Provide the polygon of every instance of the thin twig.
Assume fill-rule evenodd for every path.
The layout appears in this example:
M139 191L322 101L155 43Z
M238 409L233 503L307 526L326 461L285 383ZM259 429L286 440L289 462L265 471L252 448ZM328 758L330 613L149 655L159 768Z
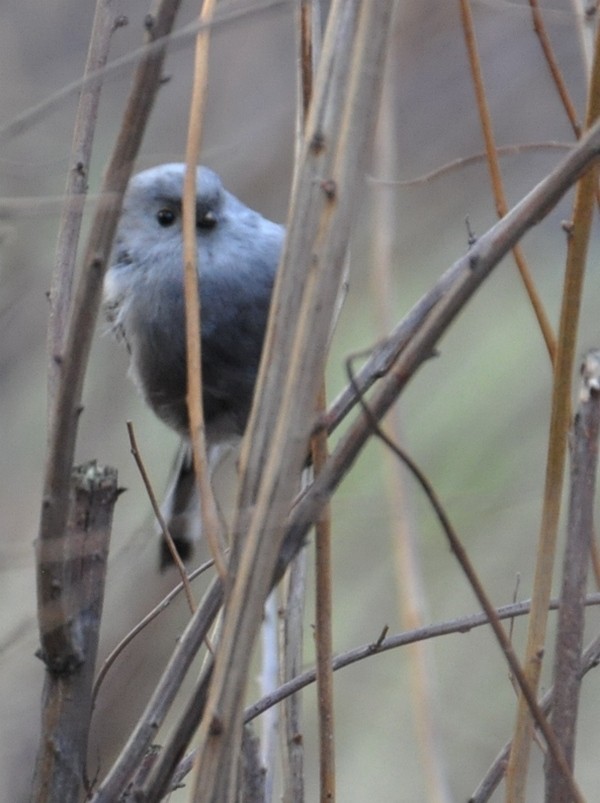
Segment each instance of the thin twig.
M186 326L187 382L187 403L190 437L195 475L197 479L201 504L202 528L219 576L225 584L227 573L223 546L220 539L220 522L208 467L202 389L201 330L201 310L199 290L200 284L197 245L196 213L197 167L199 161L205 100L208 82L208 60L210 37L210 25L214 16L215 0L204 0L199 20L201 26L196 41L193 90L190 104L183 197L183 241Z
M76 95L83 89L89 90L97 83L121 74L130 67L158 54L168 43L153 39L142 46L112 61L104 67L68 84L36 105L26 110L14 118L8 123L0 127L0 142L9 141L28 130L61 106L66 99ZM264 12L269 12L289 4L289 0L259 0L255 4L238 7L232 4L221 4L225 7L216 15L211 28L236 22L245 17L256 16ZM199 21L195 21L170 34L168 40L169 51L173 52L181 48L187 47L190 41L195 38L204 25ZM154 13L157 19L161 15Z
M509 209L503 185L490 112L487 100L470 4L470 0L460 0L461 17L469 61L486 150L488 164L497 213L499 217L504 217ZM513 248L513 255L536 317L552 363L554 363L556 356L556 339L548 317L534 283L522 249L517 243Z
M134 458L143 482L154 513L161 529L162 534L181 577L185 589L185 593L192 615L197 608L193 595L189 581L187 577L187 571L180 557L158 503L137 444L133 424L131 421L127 421L127 428L130 444L131 453Z
M320 801L332 801L336 800L335 761L334 699L332 659L332 598L333 588L332 565L332 534L331 509L329 505L325 505L315 525L315 551L316 617L315 630L317 665L317 686L319 730L320 782ZM323 431L313 437L311 450L315 475L317 477L328 457L327 433ZM323 385L317 405L317 411L324 410L326 402L325 391Z
M146 626L164 611L181 591L192 581L214 565L214 561L210 560L197 567L186 576L185 581L180 582L150 611L127 633L111 651L104 661L95 679L92 691L92 708L95 707L95 701L106 676L116 660L125 649Z
M367 177L369 182L378 186L387 187L409 188L432 182L454 172L461 172L466 167L487 161L487 152L480 152L452 160L428 172L409 179L398 179L383 178L372 174ZM497 157L514 156L531 151L556 150L564 152L569 150L573 147L572 143L563 143L556 141L546 141L537 143L526 143L514 145L496 146Z
M448 635L465 634L476 628L490 624L486 613L478 613L444 622L429 625L390 636L385 635L383 639L379 637L374 641L349 650L334 656L332 664L334 672L374 655L421 641L428 640ZM248 722L257 717L270 707L279 703L288 696L316 681L316 668L311 668L280 687L268 698L263 698L245 708L244 721ZM530 612L531 600L517 602L495 609L498 619L503 620L526 616ZM594 659L588 658L586 662L587 671L597 665L600 643L600 636L595 642ZM600 605L600 592L586 596L586 605ZM559 606L558 598L550 601L550 610L557 610Z
M581 135L581 124L578 119L578 115L570 96L563 76L557 61L546 29L541 11L539 7L539 0L529 0L531 8L534 31L537 35L549 69L564 108L574 133L577 140Z
M301 550L291 562L280 586L285 602L281 632L281 653L279 685L299 674L303 665L304 621L306 594L307 560L306 550ZM282 800L286 803L304 802L305 784L304 744L302 726L302 699L300 695L292 695L286 699L280 714L282 757ZM274 687L268 693L274 692Z
M318 717L320 800L334 802L336 797L334 707L333 673L332 666L332 535L331 508L327 504L323 509L315 525L315 636L317 671L317 707ZM304 0L300 3L298 26L299 63L298 120L297 156L299 158L314 88L314 75L320 57L321 45L321 33L320 28L321 4L316 0ZM311 440L312 467L315 475L319 473L328 456L327 430L316 432ZM324 374L317 401L317 414L325 414L327 398ZM300 789L290 796L290 800L303 801L303 780L295 780ZM302 747L300 740L289 733L291 748L296 754ZM281 679L289 680L290 675ZM294 775L297 779L298 767Z

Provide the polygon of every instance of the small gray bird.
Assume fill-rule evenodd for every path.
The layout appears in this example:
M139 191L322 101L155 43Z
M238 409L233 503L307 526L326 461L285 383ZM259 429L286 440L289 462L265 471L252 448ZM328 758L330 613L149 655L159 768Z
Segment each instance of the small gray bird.
M194 542L200 535L201 519L188 439L188 432L182 225L182 193L185 168L184 164L165 164L134 175L127 190L104 287L104 309L117 337L125 341L130 355L130 374L147 403L159 417L182 436L183 441L175 462L173 478L162 510L183 559L189 557ZM196 229L202 324L201 334L203 398L209 470L211 476L225 453L242 437L250 411L262 348L274 279L286 230L250 209L224 189L218 175L204 167L197 168L196 209ZM168 551L162 546L163 565L169 562Z

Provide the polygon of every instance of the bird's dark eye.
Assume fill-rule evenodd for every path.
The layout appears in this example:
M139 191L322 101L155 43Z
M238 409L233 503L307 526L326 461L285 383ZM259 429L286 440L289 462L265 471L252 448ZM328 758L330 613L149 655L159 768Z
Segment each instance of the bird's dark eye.
M176 219L176 214L172 209L168 208L161 208L157 213L156 218L160 226L165 227L169 227L173 225Z
M207 211L206 212L198 216L196 222L197 228L207 230L211 229L215 227L217 223L217 218L213 211Z

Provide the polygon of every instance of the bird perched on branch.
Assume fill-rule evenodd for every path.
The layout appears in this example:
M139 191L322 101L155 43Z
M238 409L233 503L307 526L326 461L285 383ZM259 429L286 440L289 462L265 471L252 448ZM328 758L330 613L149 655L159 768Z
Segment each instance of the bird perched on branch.
M126 343L130 356L130 374L146 402L160 418L183 437L162 511L183 559L191 554L193 542L201 536L201 517L188 437L186 339L183 275L182 198L185 164L166 164L139 173L131 179L125 197L104 289L104 309L116 335ZM211 476L226 452L242 437L249 416L269 310L272 290L285 232L283 227L262 217L224 189L219 177L206 167L198 167L196 185L196 232L200 286L203 401L209 471ZM162 546L163 565L169 562L169 552Z

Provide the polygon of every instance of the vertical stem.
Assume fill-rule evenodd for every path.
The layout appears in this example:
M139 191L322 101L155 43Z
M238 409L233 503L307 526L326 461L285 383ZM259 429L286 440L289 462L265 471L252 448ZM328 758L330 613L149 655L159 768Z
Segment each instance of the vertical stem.
M222 546L219 539L220 523L208 468L202 395L201 344L201 314L196 233L196 203L197 169L200 153L203 115L208 81L208 61L210 38L210 23L214 14L215 0L204 0L200 17L201 28L197 34L194 69L194 81L190 106L183 198L183 235L184 281L186 320L187 381L187 399L189 426L194 468L199 486L203 531L220 577L225 582L227 571Z
M582 370L583 380L580 396L580 405L575 417L572 430L571 490L566 544L563 565L563 577L558 620L554 672L554 695L551 722L569 765L573 770L578 706L581 681L581 656L585 615L585 597L589 560L589 549L593 533L593 515L598 453L598 435L600 428L600 351L587 354ZM546 803L560 803L569 797L563 776L552 757L548 755L546 771Z
M32 802L59 801L63 803L78 803L85 780L85 768L89 728L92 710L92 690L100 628L113 509L118 495L116 470L108 468L99 468L94 462L74 469L71 484L69 517L66 533L55 551L54 562L60 561L63 568L60 585L56 585L52 596L41 601L40 623L42 631L52 631L55 646L62 641L65 649L62 654L56 648L52 656L44 656L47 666L43 694L41 736L35 769Z
M87 180L102 84L99 80L82 88L77 108L64 201L56 244L55 263L49 296L50 308L47 343L48 359L48 420L52 416L60 372L59 363L54 359L63 351L68 320L71 310L72 294L84 199L87 193ZM110 0L98 0L96 7L83 79L105 66L112 34L118 24Z
M469 61L486 150L487 160L498 217L504 217L509 209L504 190L489 107L486 96L482 70L478 52L470 0L460 0L460 10ZM549 320L532 278L522 249L518 244L513 247L512 252L531 304L535 314L551 360L554 363L556 352L556 340Z
M559 345L554 373L551 416L543 508L540 530L525 662L526 677L532 691L537 692L545 643L548 604L550 597L563 482L570 409L571 382L576 351L579 316L588 245L595 203L598 170L595 165L578 181L572 220L572 229L569 237L558 341ZM507 800L511 803L519 803L525 799L525 787L533 727L527 703L520 695L514 737L507 773ZM597 119L600 108L600 26L597 33L592 76L586 116L586 130Z

